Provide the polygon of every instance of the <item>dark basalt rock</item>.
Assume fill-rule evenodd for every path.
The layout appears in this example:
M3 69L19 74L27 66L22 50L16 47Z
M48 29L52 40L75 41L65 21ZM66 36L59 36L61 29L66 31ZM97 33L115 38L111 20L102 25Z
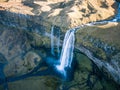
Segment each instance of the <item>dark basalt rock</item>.
M0 54L0 64L3 64L4 65L8 63L7 59L5 57L1 52Z

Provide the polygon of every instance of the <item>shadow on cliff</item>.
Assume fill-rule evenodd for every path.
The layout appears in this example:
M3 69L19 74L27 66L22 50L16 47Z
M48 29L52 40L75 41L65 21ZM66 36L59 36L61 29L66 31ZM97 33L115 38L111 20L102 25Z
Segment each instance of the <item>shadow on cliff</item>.
M35 3L34 4L34 0L25 0L21 2L24 4L22 5L28 6L34 9L31 11L36 14L39 14L39 10L41 7L41 6Z
M68 28L71 24L71 23L74 24L78 23L75 21L72 21L72 19L74 20L74 18L70 19L72 18L69 17L72 15L73 14L71 13L76 11L70 9L73 8L75 6L79 8L80 10L79 10L82 14L82 18L80 18L81 22L83 22L87 23L85 22L89 23L83 19L86 18L90 18L93 14L97 14L98 11L97 10L94 6L95 5L93 5L89 2L87 2L87 7L89 10L89 12L86 12L88 11L84 8L82 8L80 9L80 5L82 5L82 1L76 3L75 1L71 1L67 2L60 2L52 4L49 4L47 5L51 7L51 10L47 12L41 12L40 16L42 16L46 15L46 16L49 20L49 18L53 18L51 20L52 24L56 24L57 22L61 23L57 25L60 26L62 26L63 25L64 28L64 25L62 24L66 24L65 26ZM109 6L108 6L106 1L104 2L100 2L103 4L99 7L107 9ZM54 11L56 10L60 10L58 14L54 15L51 14L56 12ZM113 16L111 16L107 18L104 20L108 20L113 18ZM112 6L113 8L117 8L116 5L116 4L115 2ZM101 17L103 16L99 15L98 14L99 18L103 18ZM70 14L71 14L70 16L69 15ZM76 17L75 15L74 17ZM94 18L93 16L92 18ZM58 20L59 18L59 22ZM116 14L116 11L115 12Z
M28 6L32 8L31 12L32 11L35 15L34 16L26 15L26 16L30 17L28 16L36 18L41 18L43 22L48 21L45 23L48 23L52 25L53 24L54 26L54 24L59 26L62 27L69 28L69 26L73 24L73 27L75 23L75 25L79 25L76 23L78 23L75 19L74 21L74 17L77 17L75 16L71 19L70 17L74 11L75 10L71 10L72 7L75 6L79 8L80 8L80 6L82 3L82 1L77 2L72 0L67 2L59 2L51 4L48 4L48 6L52 9L49 11L42 11L41 8L42 6L36 3L34 3L34 0L25 0L21 2L26 6ZM81 21L81 23L84 22L89 22L84 20L86 19L83 18L87 18L87 19L91 17L93 15L91 14L96 14L97 12L98 11L94 8L94 4L93 6L90 2L86 2L88 3L87 7L89 10L89 12L87 12L85 8L81 8L80 11L82 13L82 17L77 19L81 19L77 21ZM106 1L99 7L104 8L108 8L107 2ZM52 15L52 13L56 13L56 10L59 10L59 13L54 15ZM108 20L112 18L114 16L111 16L107 18L105 19ZM37 22L39 20L41 20L39 19L37 20L35 21ZM111 5L114 7L115 7L115 5ZM101 18L101 16L97 16L100 18ZM21 16L23 16L22 13ZM47 1L42 1L45 2ZM71 14L70 16L68 15Z
M47 29L46 27L48 26L44 26L42 22L43 21L41 17L37 16L27 15L16 13L10 12L6 10L0 10L0 28L1 26L0 30L3 30L1 31L8 29L9 32L12 33L16 32L20 30L22 31L22 30L24 31L36 33L42 36L44 36ZM46 63L47 59L46 61L47 58L40 54L40 51L38 51L38 55L42 57L41 59L44 60L38 64L40 65L38 65L31 71L23 75L19 76L8 77L4 77L6 81L4 81L5 83L10 82L11 82L23 79L28 77L35 76L44 76L49 75L53 76L55 75L61 78L63 76L59 74L59 73L55 71L53 66L49 66L47 62ZM50 52L47 46L47 48L45 47L33 47L32 44L30 44L31 48L27 51L23 54L25 54L30 50L39 50L40 48L44 49L46 48L47 50L45 51ZM33 37L27 36L27 37L29 40L33 40ZM40 69L43 67L47 67L47 69L42 69L44 70ZM4 83L0 81L0 84L2 84ZM40 21L41 22L36 22L36 20ZM15 34L16 37L19 37L17 36L19 35ZM0 34L3 34L3 32L0 32ZM16 40L17 40L17 38L13 38ZM21 56L21 54L20 54L17 56ZM24 33L25 35L23 37L27 35ZM23 38L22 40L18 41L23 41ZM15 35L10 36L12 37ZM12 43L13 40L10 42ZM5 43L7 42L5 41L4 41ZM10 31L12 30L13 32ZM13 44L12 46L14 47ZM1 80L1 75L0 78ZM8 59L7 61L9 61ZM20 36L20 33L19 34ZM26 47L25 48L26 50Z

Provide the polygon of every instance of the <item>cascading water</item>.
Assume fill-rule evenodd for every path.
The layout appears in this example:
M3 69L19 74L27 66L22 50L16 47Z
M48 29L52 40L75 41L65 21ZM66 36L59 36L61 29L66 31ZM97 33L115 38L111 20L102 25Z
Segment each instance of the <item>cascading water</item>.
M72 60L73 56L74 44L75 39L74 35L75 31L74 29L70 30L69 30L66 32L64 40L61 54L60 59L60 64L56 66L57 70L62 71L62 74L63 72L65 76L65 68L67 67L71 67Z
M93 26L97 24L101 24L106 22L108 21L103 22L105 21L101 22L94 22L82 25L79 26L74 28L75 29L71 29L66 32L63 44L61 53L60 58L59 62L60 60L60 64L58 65L56 65L57 70L63 74L65 76L66 76L66 72L65 68L71 68L71 65L73 57L74 44L75 40L75 32L77 32L77 30L78 30L85 27L86 26Z
M59 58L60 50L60 29L59 28L58 33L57 37L58 35L57 42L57 50L58 56Z
M57 46L57 53L59 57L60 50L59 46L60 48L60 29L56 30L58 31L57 34L57 38L55 38L54 34L55 36L54 31L55 27L53 25L51 28L51 36L50 34L51 40L51 53L54 57L55 55L55 51L54 53L55 49L55 46Z
M51 29L51 54L54 55L55 55L54 50L54 26L52 26Z

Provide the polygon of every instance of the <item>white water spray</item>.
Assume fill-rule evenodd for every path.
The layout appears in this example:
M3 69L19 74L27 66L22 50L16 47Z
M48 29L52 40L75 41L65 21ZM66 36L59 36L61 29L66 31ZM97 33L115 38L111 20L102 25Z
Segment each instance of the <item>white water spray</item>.
M94 26L98 24L102 24L110 22L108 21L102 21L104 22L100 21L102 22L95 22L89 23L82 25L79 26L74 28L75 29L71 29L66 32L63 44L61 53L60 58L60 64L58 65L56 65L57 70L64 74L65 76L66 74L65 68L69 67L70 69L71 67L71 65L73 57L74 44L75 40L75 32L76 32L82 28L86 27L87 26Z
M57 42L57 50L58 56L59 58L60 50L60 29L59 28L58 33L57 37L58 35Z
M60 71L66 72L65 71L64 69L67 67L71 67L72 60L73 56L74 44L75 38L74 34L75 30L73 29L74 30L69 30L66 32L63 44L63 46L60 58L60 65L57 65L56 68Z
M101 21L95 22L93 22L82 25L79 26L74 28L75 29L68 30L65 35L64 42L63 41L62 51L60 57L60 64L58 65L56 65L57 70L64 74L65 76L66 73L65 68L67 67L71 67L72 60L73 56L74 45L75 37L74 33L81 29L82 28L86 27L87 26L93 26L107 23L111 22L118 21L120 20L120 5L119 3L119 8L118 13L115 18L116 19L108 20Z
M54 30L55 27L53 25L51 28L51 35L50 33L51 41L51 54L55 56L55 51L54 53L55 49L57 50L58 57L59 56L60 50L60 30L58 29L57 37L55 37ZM57 48L54 47L56 46Z
M54 26L52 26L51 29L51 54L54 55L55 55L54 50Z

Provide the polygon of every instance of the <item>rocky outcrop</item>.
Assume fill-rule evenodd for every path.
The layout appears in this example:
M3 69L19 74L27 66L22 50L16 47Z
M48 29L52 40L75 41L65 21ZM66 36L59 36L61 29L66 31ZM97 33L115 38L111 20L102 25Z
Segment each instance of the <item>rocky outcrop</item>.
M73 27L90 22L101 20L107 19L111 19L115 15L116 11L116 7L117 7L114 0L105 0L107 1L99 0L100 1L94 0L95 1L89 0L81 0L67 1L65 2L61 1L61 2L54 0L56 1L33 1L35 2L30 5L25 3L30 1L25 0L27 1L23 1L23 6L21 3L17 2L12 2L4 3L0 4L1 7L5 7L6 9L7 10L14 13L18 13L26 15L26 14L30 15L34 15L37 16L42 17L42 19L48 23L62 27L66 27L69 28ZM27 5L28 7L25 6ZM37 21L38 22L41 20Z
M120 43L118 37L119 39L119 33L120 33L118 28L120 28L120 24L118 23L112 22L114 23L108 23L101 25L90 27L86 27L82 29L79 30L76 34L76 48L80 50L80 51L86 55L102 70L107 73L108 77L109 77L113 78L116 82L120 84L120 74L119 76L120 70L120 65L119 67L120 60L119 58L120 54L119 56L120 48Z
M20 28L10 27L5 27L4 25L0 25L1 29L0 30L0 53L7 59L3 60L1 56L0 63L5 65L4 71L6 76L9 77L22 75L31 71L39 64L42 62L42 58L44 58L46 57L46 53L44 49L42 49L43 47L46 48L50 48L50 41L49 37L41 35L37 34L34 32L27 31L19 29ZM39 53L37 50L39 50L40 49ZM38 48L38 49L35 48L39 47Z

